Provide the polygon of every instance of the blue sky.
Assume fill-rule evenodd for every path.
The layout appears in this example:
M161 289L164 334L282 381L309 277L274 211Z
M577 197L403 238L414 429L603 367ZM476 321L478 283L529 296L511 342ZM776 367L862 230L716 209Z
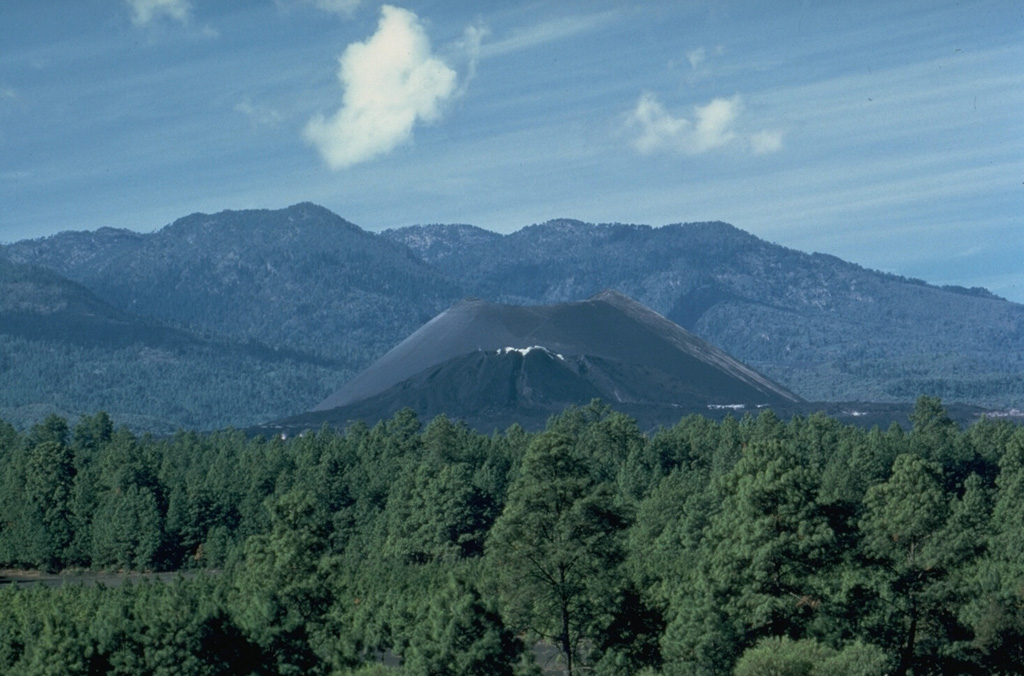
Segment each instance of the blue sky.
M360 0L7 0L0 5L0 242L110 226L150 232L186 214L318 202L369 231L422 223L469 223L504 233L561 216L593 222L669 223L720 219L773 242L936 283L983 287L1024 303L1024 5L1016 0L964 2L923 1L793 2L403 2L390 5Z

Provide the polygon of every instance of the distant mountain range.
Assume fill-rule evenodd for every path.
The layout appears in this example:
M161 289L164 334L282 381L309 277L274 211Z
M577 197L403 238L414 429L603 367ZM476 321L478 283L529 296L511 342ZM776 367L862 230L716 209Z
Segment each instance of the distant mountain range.
M25 425L47 409L73 416L101 408L142 428L241 426L306 411L436 315L468 296L515 306L580 301L609 288L630 296L806 399L818 401L912 401L919 393L992 408L1024 407L1024 308L979 289L945 288L870 270L821 254L807 254L771 244L721 222L656 227L557 220L501 235L467 225L416 226L373 234L320 207L306 202L285 209L192 214L150 235L111 229L63 234L0 246L4 275L0 280L0 373L21 385L0 395L0 417ZM221 395L185 394L190 387Z

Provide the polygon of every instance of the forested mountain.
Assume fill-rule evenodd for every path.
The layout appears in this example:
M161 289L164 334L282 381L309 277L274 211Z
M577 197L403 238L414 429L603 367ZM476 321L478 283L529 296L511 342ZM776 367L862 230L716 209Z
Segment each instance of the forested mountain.
M301 204L279 211L227 211L212 215L193 213L149 235L106 229L94 233L66 232L47 239L19 242L5 248L10 259L46 267L82 284L119 309L214 336L290 348L325 356L358 368L408 334L460 295L459 288L416 257L408 248L367 232L317 205Z
M299 412L322 396L322 391L337 380L339 367L328 361L252 343L236 344L200 338L189 332L117 310L80 285L41 268L0 260L0 418L22 427L38 421L54 412L75 417L90 410L108 409L122 422L138 429L168 433L186 425L204 428L280 416L283 409Z
M106 228L95 232L66 232L46 239L17 242L0 248L0 258L44 267L82 285L114 310L233 344L255 344L327 360L328 370L292 394L297 405L282 414L307 408L405 338L430 318L467 296L503 303L532 304L581 300L610 287L632 297L809 400L910 402L921 392L993 408L1024 407L1024 306L996 298L982 290L943 288L865 269L830 256L804 253L771 244L723 223L681 224L657 227L557 220L501 235L467 225L420 225L374 235L311 203L284 209L193 214L148 235ZM224 377L244 380L256 377L250 368L240 366ZM77 404L71 397L61 410L89 412L98 406ZM223 423L190 419L180 423L210 428ZM163 385L152 379L134 385L150 390ZM166 409L156 414L172 422L177 414ZM247 415L235 423L246 426L259 420ZM78 358L66 367L79 374ZM281 383L283 400L290 385Z
M69 339L84 341L117 340L128 336L142 327L141 323L99 299L87 289L43 268L18 264L0 258L0 314L4 319L4 333L31 338L49 338L62 330ZM83 330L79 330L78 324L90 324Z

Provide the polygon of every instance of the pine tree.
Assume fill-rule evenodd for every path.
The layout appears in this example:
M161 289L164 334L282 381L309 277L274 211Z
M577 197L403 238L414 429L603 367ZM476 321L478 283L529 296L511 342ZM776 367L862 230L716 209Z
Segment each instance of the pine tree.
M49 438L29 447L25 467L25 494L28 501L27 507L35 512L43 531L40 536L45 537L46 547L45 555L37 564L51 570L59 568L66 561L67 551L74 536L72 516L72 497L75 472L72 450L59 440Z
M331 562L324 556L329 528L329 518L307 491L293 489L268 503L272 528L269 533L250 537L245 544L241 568L233 572L236 616L247 637L273 657L275 673L284 675L317 674L326 673L326 663L317 650L320 641L325 639L322 633L331 604Z
M615 507L615 495L609 484L597 484L590 475L586 460L575 454L571 436L550 430L537 437L529 447L520 472L509 491L508 503L493 527L487 546L491 563L502 582L504 606L512 627L554 642L563 655L566 674L572 674L580 663L581 651L606 619L611 592L620 581L618 568L623 556L621 539L627 522Z
M834 558L835 535L817 503L817 478L802 462L791 443L766 441L750 443L735 467L718 481L712 490L721 505L705 532L691 584L679 587L673 601L675 615L667 630L663 645L666 661L716 673L734 661L744 649L761 636L802 636L821 604L827 567Z
M1007 442L1005 452L999 462L1000 471L996 481L997 491L989 527L980 533L987 536L988 545L987 552L976 568L975 587L979 593L966 612L973 630L973 645L979 653L982 664L993 674L1024 674L1024 561L1021 556L1024 546L1024 428L1019 428Z
M432 591L429 603L422 607L412 630L408 646L403 654L403 672L416 676L459 676L512 675L524 649L523 645L505 625L495 608L484 600L477 589L450 575L443 589Z
M948 640L949 608L948 588L944 583L949 573L948 543L943 539L951 511L950 503L943 489L942 469L937 465L913 454L904 454L897 457L889 481L870 488L865 497L865 511L860 523L865 554L876 562L876 568L862 567L857 574L866 575L866 583L880 601L874 614L869 608L863 609L866 624L875 623L874 637L898 656L895 674L906 674L920 658L918 653L932 653Z

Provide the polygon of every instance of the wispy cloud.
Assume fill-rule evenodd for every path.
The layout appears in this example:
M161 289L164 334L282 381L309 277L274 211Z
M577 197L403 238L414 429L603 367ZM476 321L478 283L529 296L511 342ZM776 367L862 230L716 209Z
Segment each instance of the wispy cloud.
M991 248L986 245L977 244L977 245L970 246L960 251L955 251L952 255L957 258L970 258L986 252Z
M276 110L260 105L254 104L247 98L235 105L234 110L246 116L254 128L270 126L277 124L282 120L282 115Z
M278 7L286 7L292 4L301 4L314 7L327 12L347 16L351 16L361 3L361 0L276 0Z
M749 136L750 149L755 154L759 155L773 153L781 150L783 143L782 131L771 131L765 130L754 133Z
M681 59L673 59L669 64L670 68L688 67L684 79L691 84L708 78L712 77L716 70L715 61L725 53L725 48L720 45L711 48L703 46L697 46L690 49L685 53L685 62Z
M737 130L737 121L743 110L742 100L738 95L728 98L716 98L704 105L694 106L691 117L677 116L669 112L652 93L643 93L626 122L637 133L632 144L642 154L665 152L695 155L730 146L738 146L757 154L776 152L782 148L782 132L766 130L746 135Z
M703 47L697 47L687 52L687 59L690 64L691 68L696 69L703 65L707 58L707 50Z
M191 13L191 3L187 0L124 0L125 4L133 11L133 23L139 26L147 25L159 17L164 16L182 23L187 23Z
M338 77L345 90L341 107L332 117L317 116L308 123L304 131L305 140L317 148L329 166L336 171L375 158L410 140L414 126L419 122L433 122L440 118L444 104L457 94L457 72L432 52L425 29L415 14L407 10L385 5L382 9L377 32L364 42L350 44L341 56Z
M591 32L615 21L619 14L613 10L594 14L566 16L544 21L513 32L508 35L485 44L481 51L481 56L488 57L512 53Z
M447 58L461 66L465 73L460 87L455 96L461 96L470 82L475 76L477 62L479 60L484 39L489 36L490 32L488 28L482 24L466 26L462 38L454 43L448 51Z

